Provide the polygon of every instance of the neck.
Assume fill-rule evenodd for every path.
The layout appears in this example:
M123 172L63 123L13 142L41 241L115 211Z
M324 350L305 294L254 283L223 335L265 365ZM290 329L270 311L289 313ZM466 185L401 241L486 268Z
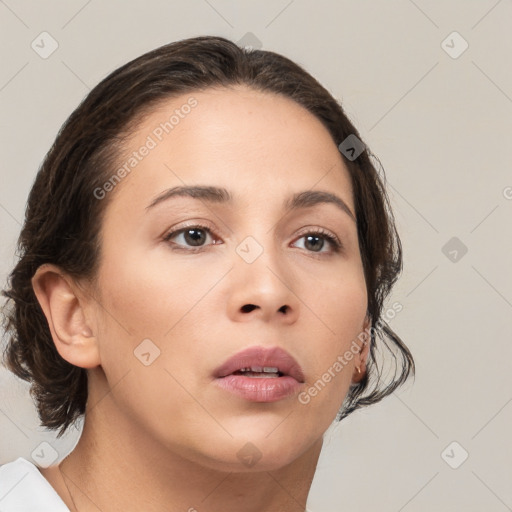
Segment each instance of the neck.
M234 472L212 469L175 453L158 442L125 417L115 405L109 393L95 403L89 399L81 438L73 451L61 464L60 469L69 493L60 492L62 498L72 511L84 512L102 510L117 511L144 510L148 512L180 511L187 512L210 512L222 510L226 512L305 512L306 502L322 446L322 437L289 465L270 471L256 471Z

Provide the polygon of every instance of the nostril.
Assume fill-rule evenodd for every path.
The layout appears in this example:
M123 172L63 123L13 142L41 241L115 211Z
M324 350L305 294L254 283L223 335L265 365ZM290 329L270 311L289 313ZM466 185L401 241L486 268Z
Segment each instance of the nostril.
M246 304L241 308L243 312L249 312L256 308L258 306L251 304Z

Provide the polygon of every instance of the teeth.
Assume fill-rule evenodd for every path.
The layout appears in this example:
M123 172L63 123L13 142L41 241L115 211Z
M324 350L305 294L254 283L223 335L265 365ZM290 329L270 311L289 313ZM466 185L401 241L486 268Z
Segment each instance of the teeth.
M278 367L270 367L253 366L242 368L234 373L236 374L243 375L254 378L276 378L280 377L280 373Z
M279 378L279 375L276 373L254 373L250 372L250 373L245 374L251 378Z
M254 366L250 367L243 368L239 371L245 372L249 371L251 372L262 373L260 372L269 373L278 373L279 369L276 367L265 367Z

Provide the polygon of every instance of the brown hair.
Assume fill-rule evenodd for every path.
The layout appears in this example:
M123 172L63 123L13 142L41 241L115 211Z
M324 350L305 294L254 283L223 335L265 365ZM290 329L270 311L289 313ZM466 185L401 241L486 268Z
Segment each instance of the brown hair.
M94 88L64 123L40 168L28 198L25 221L18 242L19 260L9 277L8 288L1 293L7 297L5 323L7 342L4 352L4 363L15 375L31 383L31 394L35 401L42 426L59 430L59 437L84 413L87 399L87 370L68 363L59 355L53 342L46 318L34 294L31 279L40 265L52 262L73 278L94 278L98 266L100 225L109 199L97 200L93 191L103 185L110 172L116 165L123 143L136 127L139 120L163 101L182 94L214 87L246 86L290 98L316 116L328 130L338 147L349 135L361 138L339 104L324 87L297 64L275 52L243 49L223 37L201 36L168 44L140 56L111 73ZM362 153L354 159L342 155L352 180L359 241L368 295L368 313L372 323L367 371L362 381L351 387L337 417L339 421L357 408L377 402L400 386L414 370L414 361L407 347L391 329L382 315L383 304L402 268L402 251L382 178L372 162L373 156L365 145ZM383 365L378 362L376 344L378 340L393 354L394 370L390 378L383 379Z

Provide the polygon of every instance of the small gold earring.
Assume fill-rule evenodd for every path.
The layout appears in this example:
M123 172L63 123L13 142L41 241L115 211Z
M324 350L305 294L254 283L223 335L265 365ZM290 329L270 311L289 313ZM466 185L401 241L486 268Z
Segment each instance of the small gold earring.
M359 366L356 367L358 374L360 374L361 373L360 368Z

